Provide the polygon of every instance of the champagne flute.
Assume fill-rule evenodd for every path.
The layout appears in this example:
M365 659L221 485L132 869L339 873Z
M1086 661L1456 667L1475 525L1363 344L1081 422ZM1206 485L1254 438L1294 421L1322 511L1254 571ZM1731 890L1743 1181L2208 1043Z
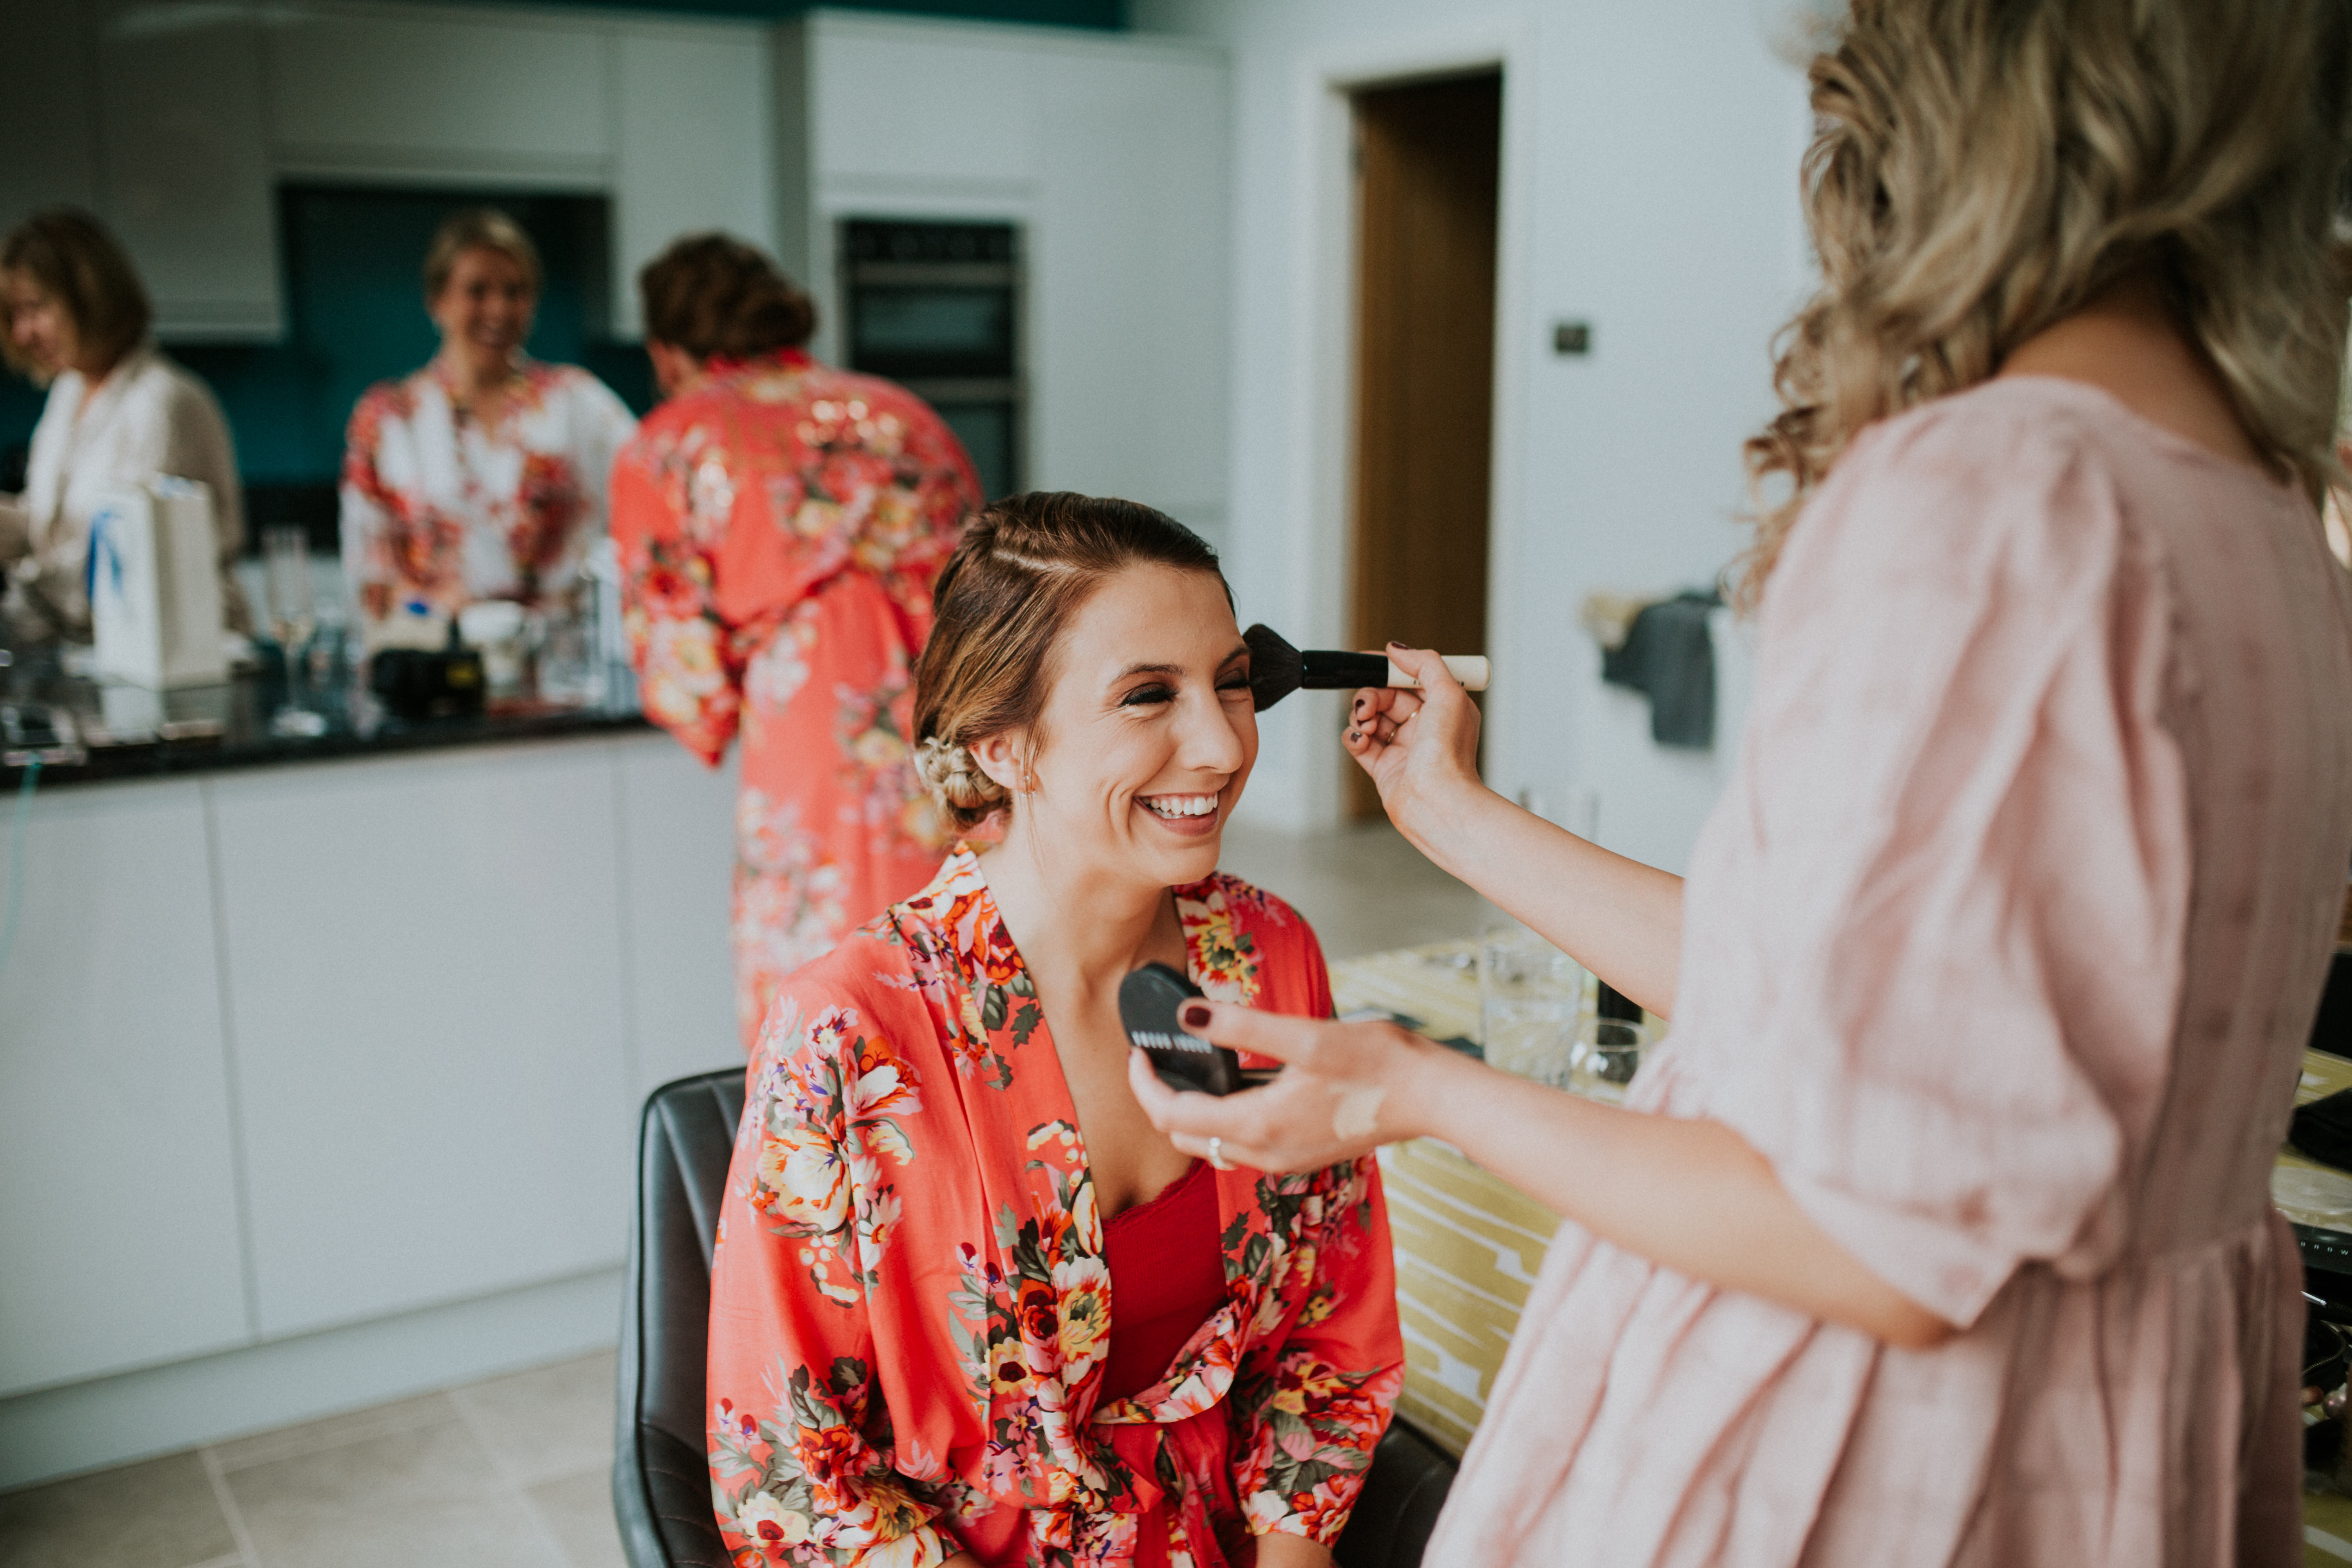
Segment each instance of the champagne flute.
M281 736L315 737L323 734L328 725L324 715L303 707L298 698L299 652L315 632L318 617L310 565L307 533L300 527L278 526L263 530L264 579L269 616L280 647L286 677L285 700L270 721L271 732Z

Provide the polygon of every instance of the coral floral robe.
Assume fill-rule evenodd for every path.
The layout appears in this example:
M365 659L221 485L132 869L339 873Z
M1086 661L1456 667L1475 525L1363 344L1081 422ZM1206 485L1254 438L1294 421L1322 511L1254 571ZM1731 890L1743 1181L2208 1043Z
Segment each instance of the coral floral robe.
M620 552L625 624L646 713L714 767L735 734L742 739L732 922L739 1024L748 1051L782 977L828 951L846 933L926 883L948 838L914 768L908 742L912 667L931 623L931 584L981 497L971 463L953 434L921 400L886 381L826 368L793 351L735 366L650 413L614 468L613 532Z
M1343 1527L1402 1377L1392 1258L1375 1163L1370 1159L1284 1178L1242 1169L1214 1174L1228 1296L1150 1389L1105 1407L1097 1402L1118 1310L1084 1145L1049 1030L972 852L960 847L929 887L788 981L762 1035L724 1198L711 1283L709 1453L719 1521L741 1567L784 1563L927 1568L962 1548L987 1564L1249 1563L1256 1534L1280 1531L1331 1543ZM1192 977L1208 995L1294 1014L1329 1016L1328 979L1312 931L1280 900L1223 875L1175 891Z

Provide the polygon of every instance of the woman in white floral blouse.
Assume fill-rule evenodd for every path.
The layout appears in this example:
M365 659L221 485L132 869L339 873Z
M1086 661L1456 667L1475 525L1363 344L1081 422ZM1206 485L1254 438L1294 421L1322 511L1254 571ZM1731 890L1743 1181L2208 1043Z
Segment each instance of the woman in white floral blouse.
M345 567L372 640L382 640L392 623L412 620L435 630L471 601L506 599L558 611L571 608L590 546L605 530L607 480L614 455L635 429L635 419L614 392L583 368L534 362L523 353L542 279L537 250L514 220L488 208L457 212L444 223L428 251L424 271L425 304L443 337L440 350L427 365L401 380L378 384L362 396L350 423L341 488L341 541Z

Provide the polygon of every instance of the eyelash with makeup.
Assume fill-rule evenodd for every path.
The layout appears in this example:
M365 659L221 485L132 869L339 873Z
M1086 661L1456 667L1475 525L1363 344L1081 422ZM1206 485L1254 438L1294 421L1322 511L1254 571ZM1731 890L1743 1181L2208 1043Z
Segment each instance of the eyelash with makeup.
M1139 689L1125 695L1118 705L1122 708L1162 704L1173 700L1175 693L1165 686L1154 685ZM1218 691L1245 691L1250 689L1246 672L1236 672L1221 679L1215 686Z

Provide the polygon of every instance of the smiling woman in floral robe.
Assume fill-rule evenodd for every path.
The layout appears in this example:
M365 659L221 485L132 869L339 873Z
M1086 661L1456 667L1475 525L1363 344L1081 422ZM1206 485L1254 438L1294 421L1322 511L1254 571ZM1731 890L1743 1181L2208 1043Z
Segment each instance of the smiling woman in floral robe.
M963 1550L983 1562L1084 1568L1132 1562L1208 1568L1253 1561L1252 1537L1276 1531L1330 1544L1344 1524L1402 1377L1390 1235L1371 1159L1286 1178L1240 1169L1213 1173L1226 1295L1154 1384L1121 1401L1098 1399L1116 1305L1084 1142L1055 1046L975 854L959 847L929 886L786 982L756 1052L714 1252L709 1385L713 1500L737 1563L928 1568ZM1174 891L1192 978L1209 996L1291 1014L1329 1016L1328 977L1313 931L1280 900L1223 874Z
M907 740L911 663L931 624L930 584L979 500L976 478L956 437L921 400L889 383L823 366L790 347L741 363L710 362L709 379L653 410L614 468L613 531L619 550L626 629L646 714L713 767L739 732L742 741L732 924L739 1025L748 1051L781 980L892 901L924 885L947 837L915 773Z

